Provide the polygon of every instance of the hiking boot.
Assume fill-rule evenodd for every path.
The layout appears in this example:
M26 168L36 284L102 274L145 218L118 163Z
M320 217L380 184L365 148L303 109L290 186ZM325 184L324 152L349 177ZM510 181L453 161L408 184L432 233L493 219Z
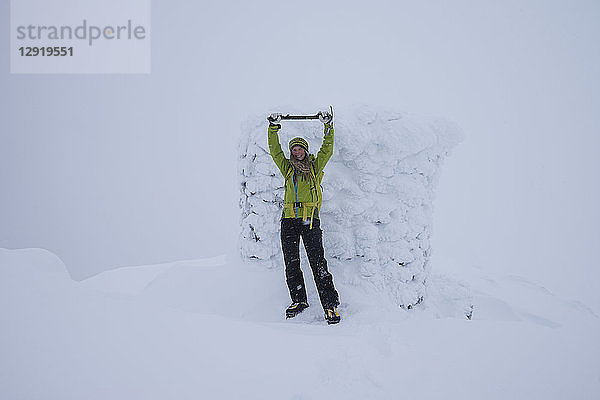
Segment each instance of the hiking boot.
M324 310L325 312L325 318L328 324L336 324L340 322L340 315L338 312L336 307L332 307Z
M309 304L306 302L293 302L286 310L286 318L292 318L294 317L305 309L309 307Z

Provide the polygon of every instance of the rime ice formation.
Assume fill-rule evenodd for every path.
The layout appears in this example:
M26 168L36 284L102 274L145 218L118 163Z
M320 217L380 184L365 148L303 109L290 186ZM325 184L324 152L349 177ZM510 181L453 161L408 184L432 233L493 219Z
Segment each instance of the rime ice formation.
M323 203L320 215L326 257L332 266L335 280L343 279L354 285L364 284L391 295L398 305L409 308L423 300L429 271L432 202L442 162L450 150L461 139L456 125L440 119L420 117L366 107L336 110L334 154L325 168L323 183ZM241 225L241 251L243 258L264 263L270 267L283 267L279 235L279 222L282 211L284 180L270 156L267 141L267 122L264 116L256 116L247 120L242 126L239 154ZM283 121L279 137L285 153L289 156L287 146L290 139L296 136L304 137L309 143L309 151L315 154L320 147L323 135L323 125L316 121Z

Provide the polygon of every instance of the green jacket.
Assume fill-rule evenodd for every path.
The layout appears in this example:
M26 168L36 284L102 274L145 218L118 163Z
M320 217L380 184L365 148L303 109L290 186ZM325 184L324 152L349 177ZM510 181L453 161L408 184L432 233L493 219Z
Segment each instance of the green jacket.
M285 179L285 189L283 218L304 218L305 216L318 218L318 214L322 200L321 183L324 174L323 170L333 153L334 131L333 125L326 124L324 128L324 137L322 145L316 156L311 154L307 154L313 165L312 177L308 180L304 179L301 174L296 173L295 169L289 159L285 157L280 144L278 134L280 127L279 125L270 125L268 129L268 142L271 156ZM294 207L299 205L293 203L304 203L309 205L300 204L301 207Z

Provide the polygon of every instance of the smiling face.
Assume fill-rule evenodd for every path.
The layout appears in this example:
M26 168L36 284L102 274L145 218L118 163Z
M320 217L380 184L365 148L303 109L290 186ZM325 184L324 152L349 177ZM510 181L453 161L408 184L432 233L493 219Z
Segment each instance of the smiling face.
M293 156L298 160L301 161L305 158L306 154L306 153L303 147L296 145L298 146L294 146L291 151Z

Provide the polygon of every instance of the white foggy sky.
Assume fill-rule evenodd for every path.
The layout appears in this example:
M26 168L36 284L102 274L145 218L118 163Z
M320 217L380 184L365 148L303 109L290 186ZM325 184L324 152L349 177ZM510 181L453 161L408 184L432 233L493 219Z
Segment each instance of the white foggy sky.
M443 168L435 206L433 271L443 273L475 265L534 278L563 294L600 306L595 290L599 254L598 167L600 83L599 6L596 1L467 1L307 2L290 4L279 2L152 2L152 75L10 75L8 28L0 45L2 61L0 84L2 129L0 151L0 247L44 247L61 256L76 279L113 267L209 256L236 251L238 228L236 157L240 122L246 115L269 112L291 106L312 112L325 105L370 104L418 114L440 116L455 121L464 129L465 141L457 147ZM2 26L9 27L9 2L5 0L0 7Z

